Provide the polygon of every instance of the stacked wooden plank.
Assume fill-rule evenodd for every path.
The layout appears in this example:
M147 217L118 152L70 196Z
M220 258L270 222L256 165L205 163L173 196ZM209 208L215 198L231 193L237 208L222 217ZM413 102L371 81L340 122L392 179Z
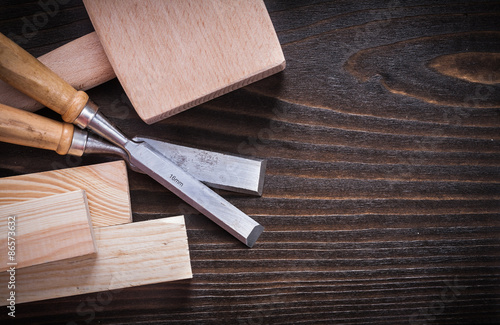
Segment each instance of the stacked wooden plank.
M126 167L123 161L4 178L0 180L0 271L0 283L8 283L12 273L8 270L15 270L15 287L2 286L0 290L1 297L8 297L15 293L15 302L19 303L154 283L190 278L192 277L184 218L182 216L132 223ZM4 299L1 305L9 303Z
M7 258L8 263L0 264L0 271L4 271L14 264L19 268L68 258L96 253L97 249L89 213L86 195L84 191L81 190L22 202L5 206L0 211L0 256Z

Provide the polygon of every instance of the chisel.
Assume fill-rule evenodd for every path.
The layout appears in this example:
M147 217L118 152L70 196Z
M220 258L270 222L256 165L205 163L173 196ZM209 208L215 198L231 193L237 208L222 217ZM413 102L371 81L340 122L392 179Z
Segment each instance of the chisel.
M53 150L60 154L80 156L84 154L100 154L117 156L125 160L131 169L137 172L142 171L130 163L128 154L121 148L99 137L82 130L73 128L73 124L60 122L6 105L0 104L0 141L15 144ZM147 142L163 155L196 178L210 187L254 195L262 195L266 162L261 159L248 158L178 145L145 137L136 137L132 140L139 142ZM62 148L59 144L66 144Z
M244 243L251 248L264 229L261 225L165 157L148 142L137 142L129 139L120 131L116 128L97 110L97 106L91 101L85 92L76 90L24 50L2 34L0 34L0 78L22 92L40 102L49 108L62 115L64 121L75 124L82 128L88 128L123 149L128 154L130 163L154 179Z

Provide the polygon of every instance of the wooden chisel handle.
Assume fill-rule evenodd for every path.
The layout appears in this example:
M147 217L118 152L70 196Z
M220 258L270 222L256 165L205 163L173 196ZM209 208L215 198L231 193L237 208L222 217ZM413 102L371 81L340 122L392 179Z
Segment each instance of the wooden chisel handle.
M71 85L76 89L85 91L117 77L113 69L95 32L91 32L49 52L37 58L37 59ZM8 84L0 80L0 103L33 112L45 106L35 100L19 91Z
M20 110L6 105L0 104L0 141L5 142L44 149L53 150L62 155L68 154L72 143L75 127L71 124L59 122L50 119L36 114Z
M0 78L22 92L62 115L64 121L71 123L75 120L88 102L88 95L82 91L78 91L19 46L4 35L0 33Z

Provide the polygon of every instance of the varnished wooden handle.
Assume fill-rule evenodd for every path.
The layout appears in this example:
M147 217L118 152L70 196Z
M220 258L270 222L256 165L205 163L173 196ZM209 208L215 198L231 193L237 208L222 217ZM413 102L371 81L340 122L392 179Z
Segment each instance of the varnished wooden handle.
M88 100L88 96L85 92L76 90L70 85L31 55L8 38L0 33L0 78L22 92L62 115L64 122L72 123L80 113Z
M117 77L113 70L95 31L76 39L37 58L43 64L78 90L85 91ZM0 103L32 112L45 106L0 80Z
M15 144L46 149L53 150L62 155L68 154L71 145L75 127L71 124L59 122L28 112L0 104L0 141Z

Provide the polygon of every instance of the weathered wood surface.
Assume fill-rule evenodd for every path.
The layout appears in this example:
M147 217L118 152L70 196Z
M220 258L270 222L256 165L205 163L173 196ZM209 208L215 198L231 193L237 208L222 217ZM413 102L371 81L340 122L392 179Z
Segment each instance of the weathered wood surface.
M253 249L246 248L146 176L129 172L134 222L185 213L194 278L190 280L128 289L102 297L94 294L18 306L18 321L47 324L127 323L226 324L441 324L500 323L500 189L500 128L498 70L500 35L500 4L496 1L452 4L448 1L330 1L266 1L288 64L284 72L148 127L134 113L119 83L113 80L89 92L104 112L128 135L145 134L204 148L254 155L269 159L263 198L221 192L224 196L267 228ZM36 56L93 30L80 2L71 0L23 45ZM88 156L76 161L45 151L2 144L1 176L53 169L55 165L84 165L109 159ZM1 32L22 35L23 17L30 19L42 8L35 2L13 1L2 11Z

